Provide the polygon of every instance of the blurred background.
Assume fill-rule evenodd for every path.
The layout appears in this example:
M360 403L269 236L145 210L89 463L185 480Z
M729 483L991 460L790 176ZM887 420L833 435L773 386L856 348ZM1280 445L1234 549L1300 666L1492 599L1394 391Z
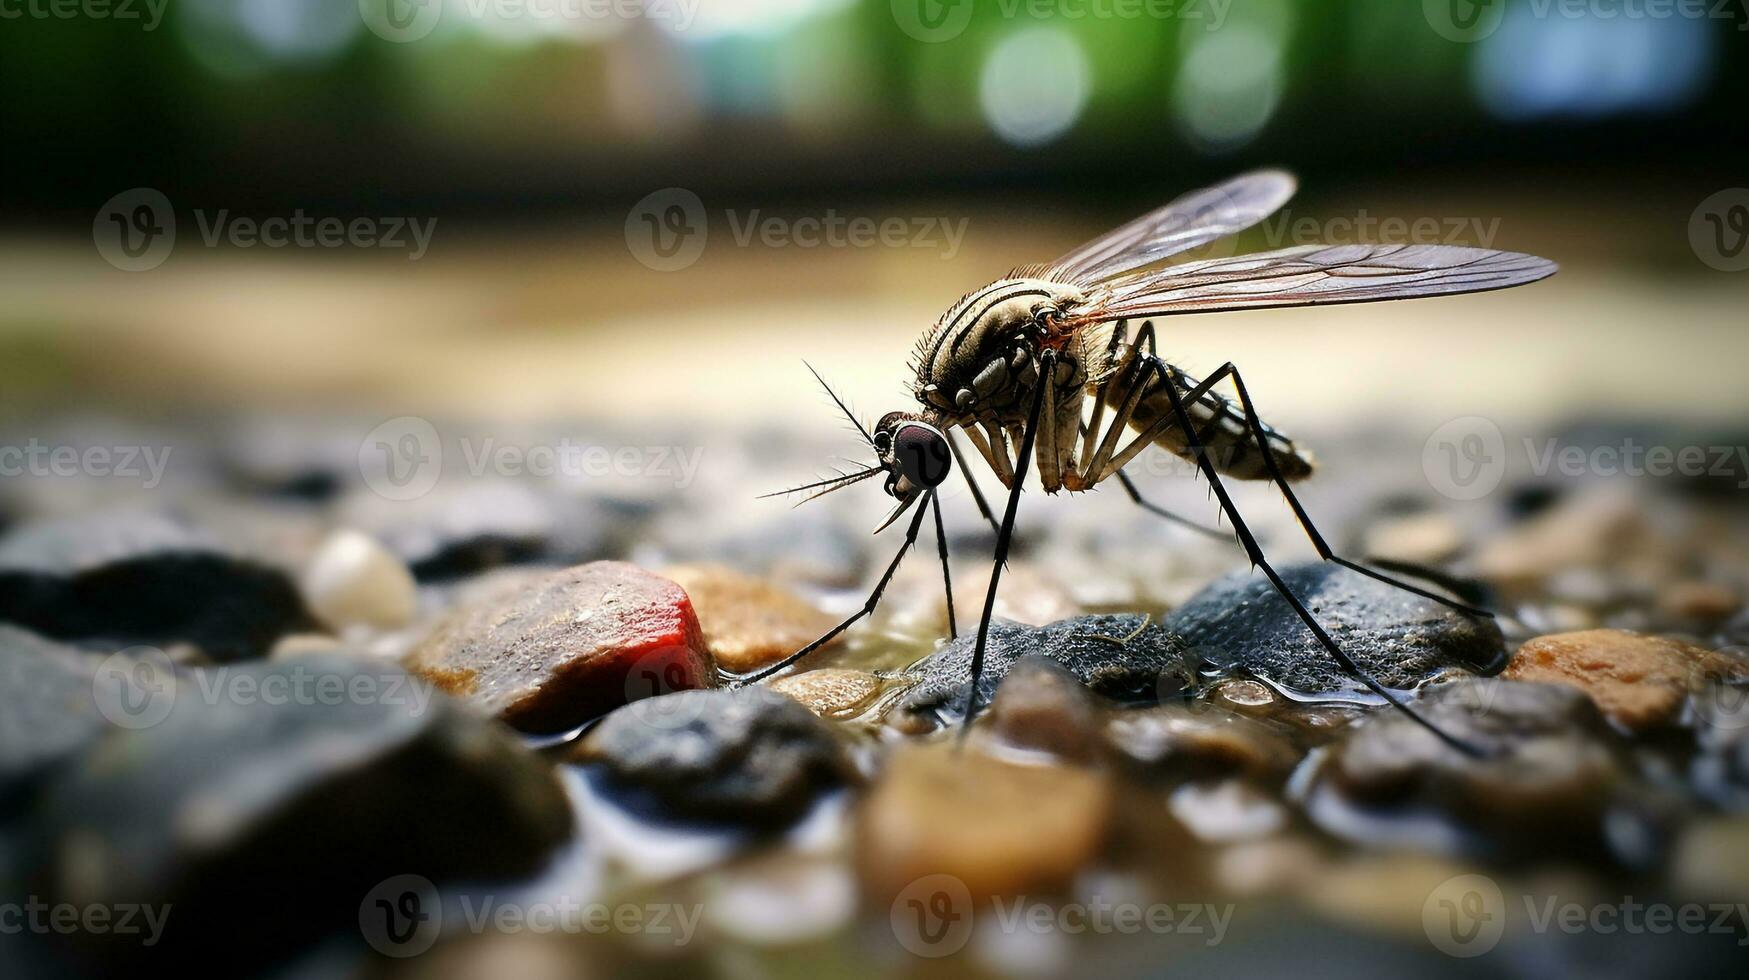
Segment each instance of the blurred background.
M19 418L74 408L136 414L353 409L551 417L578 413L689 424L747 417L796 420L820 409L800 360L807 356L870 414L900 404L910 341L958 296L1022 262L1041 261L1180 192L1257 165L1287 166L1303 178L1292 210L1239 243L1248 250L1323 240L1436 240L1537 252L1563 263L1563 275L1534 289L1436 302L1179 320L1167 348L1191 371L1239 361L1263 405L1289 429L1383 414L1433 423L1459 415L1544 419L1607 411L1735 418L1749 405L1741 377L1749 198L1742 173L1743 5L1361 0L135 0L110 4L7 0L0 22L0 126L10 150L0 162L0 403ZM822 234L835 220L899 229L867 239ZM304 219L305 241L252 233Z
M1749 156L1748 0L0 0L0 576L53 585L122 565L144 571L59 607L0 594L0 618L96 648L118 634L200 660L187 633L235 587L264 622L211 659L281 659L338 647L399 657L453 610L502 601L546 566L622 557L652 570L710 561L797 591L802 611L830 622L859 608L901 532L867 535L888 508L872 482L799 511L755 494L804 482L858 443L802 364L814 365L867 421L908 406L912 342L955 300L1023 263L1042 262L1179 194L1259 166L1296 171L1302 193L1281 215L1191 258L1325 241L1476 245L1543 255L1561 274L1523 289L1434 300L1176 318L1162 325L1163 354L1196 376L1233 360L1266 419L1316 452L1324 469L1301 493L1336 548L1438 565L1496 587L1508 641L1598 625L1679 632L1715 650L1749 644L1743 491L1749 484ZM1029 495L998 614L1039 624L1090 611L1166 612L1247 561L1235 548L1166 526L1110 489L1087 497ZM1205 952L1199 964L1235 975L1327 968L1459 975L1420 941L1421 878L1306 876L1307 902L1338 918L1394 921L1418 955L1388 960L1341 932ZM334 538L393 554L365 571L393 578L406 600L375 619L343 608L317 628L244 590L256 578L189 579L174 558L220 544L272 565L271 599L341 595L321 574ZM943 631L930 541L872 618L851 632L833 665L897 670L931 650ZM850 935L850 871L825 894L757 879L753 889L710 891L729 912ZM957 480L943 490L962 614L982 597L992 538ZM1181 461L1152 451L1135 466L1152 500L1212 524L1215 508ZM1270 487L1234 491L1274 557L1306 556L1310 547ZM1703 837L1674 875L1740 886L1749 840L1737 819L1728 847ZM375 848L426 816L424 798L333 821L348 843ZM1637 936L1583 951L1621 976L1688 965ZM1701 449L1706 472L1631 482L1633 448ZM1039 975L1086 961L1017 944L990 971ZM1743 807L1745 743L1702 731L1735 787L1718 809ZM1133 850L1178 888L1177 861L1218 851L1158 844ZM846 940L821 975L886 971ZM0 880L11 857L81 853L10 843L0 808ZM1528 943L1521 976L1581 960ZM1668 784L1698 749L1668 738L1674 760L1653 767ZM1302 867L1291 847L1231 868ZM572 797L593 844L601 802ZM163 765L164 813L188 764ZM118 794L107 812L132 826L137 798ZM318 934L287 915L288 949ZM761 975L728 956L723 975ZM1321 714L1304 731L1332 738Z

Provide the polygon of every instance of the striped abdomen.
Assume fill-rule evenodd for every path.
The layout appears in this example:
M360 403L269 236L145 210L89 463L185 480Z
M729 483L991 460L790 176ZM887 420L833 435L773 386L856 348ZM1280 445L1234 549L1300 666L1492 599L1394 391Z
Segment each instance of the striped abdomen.
M1265 479L1269 477L1262 453L1247 426L1242 407L1238 403L1211 390L1185 406L1215 469L1224 476L1246 480ZM1264 429L1275 461L1284 479L1293 481L1308 477L1314 469L1310 454L1297 449L1291 439L1264 424ZM1143 432L1162 419L1171 419L1173 411L1170 397L1157 381L1143 397L1132 415L1131 427ZM1153 440L1155 444L1185 459L1192 459L1185 433L1174 424ZM1179 371L1180 398L1186 398L1200 381Z

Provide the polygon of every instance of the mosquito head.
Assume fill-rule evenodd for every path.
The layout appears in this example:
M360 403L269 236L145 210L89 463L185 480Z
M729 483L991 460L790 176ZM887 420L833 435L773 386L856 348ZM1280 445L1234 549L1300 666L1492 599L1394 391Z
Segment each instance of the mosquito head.
M943 483L952 472L953 457L945 434L933 423L911 413L890 412L879 421L873 434L873 445L886 475L884 490L900 504L882 525L882 530L925 493Z

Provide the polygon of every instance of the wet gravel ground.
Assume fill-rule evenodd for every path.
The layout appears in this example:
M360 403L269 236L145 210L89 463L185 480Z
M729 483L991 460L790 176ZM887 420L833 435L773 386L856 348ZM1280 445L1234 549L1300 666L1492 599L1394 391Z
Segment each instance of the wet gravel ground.
M902 540L903 524L872 537L890 503L871 482L794 509L756 494L805 481L848 443L810 431L628 433L607 425L310 418L145 425L89 418L0 434L0 445L46 447L40 468L0 484L0 962L6 976L106 974L140 967L299 977L952 975L1339 974L1708 976L1741 966L1749 922L1749 514L1737 464L1630 475L1597 464L1596 448L1749 446L1749 436L1611 421L1526 434L1592 461L1588 473L1466 453L1464 439L1385 429L1301 435L1325 464L1301 496L1338 551L1405 562L1430 591L1498 611L1482 620L1319 561L1268 487L1235 493L1286 578L1353 659L1480 755L1457 753L1336 668L1235 547L1162 522L1112 490L1053 501L1028 493L978 694L989 707L961 739L971 645L994 539L956 478L945 498L956 639L928 526L873 614L768 684L736 683L857 611ZM1136 467L1148 498L1211 525L1216 509L1187 466L1143 455Z

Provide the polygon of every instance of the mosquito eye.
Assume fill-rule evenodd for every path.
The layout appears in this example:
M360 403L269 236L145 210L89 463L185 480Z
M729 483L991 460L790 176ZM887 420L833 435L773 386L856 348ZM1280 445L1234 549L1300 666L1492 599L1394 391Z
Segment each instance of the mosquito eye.
M925 487L935 487L944 481L951 471L951 452L944 436L932 427L920 424L909 424L898 429L893 439L893 455L900 470L911 483Z
M892 436L890 432L884 431L877 431L873 439L875 447L878 452L885 453L892 447Z

